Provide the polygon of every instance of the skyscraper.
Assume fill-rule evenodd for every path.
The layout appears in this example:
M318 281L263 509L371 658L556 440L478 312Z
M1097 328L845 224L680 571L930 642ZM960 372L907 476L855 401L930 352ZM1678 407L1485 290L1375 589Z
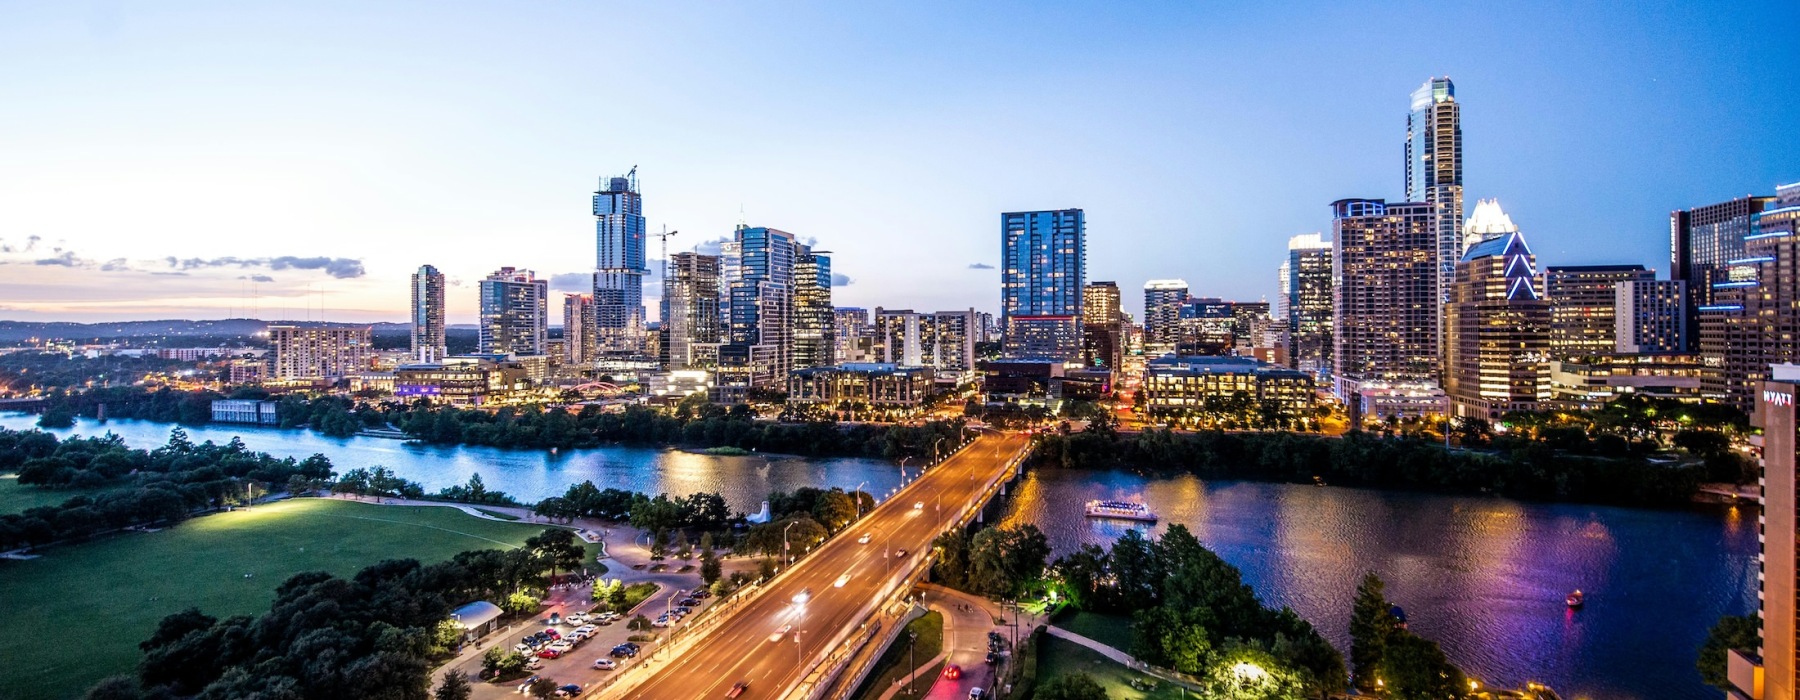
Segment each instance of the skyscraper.
M1449 303L1445 307L1445 388L1456 416L1495 420L1508 411L1534 411L1550 397L1548 369L1550 306L1537 289L1535 257L1517 231L1481 241L1468 249L1457 265Z
M1280 316L1286 319L1289 336L1289 356L1293 368L1312 373L1317 380L1329 376L1332 359L1332 243L1318 233L1296 235L1288 241L1288 258L1281 266Z
M1388 204L1381 199L1347 199L1333 202L1333 283L1334 389L1345 400L1359 390L1359 383L1372 381L1430 383L1439 381L1441 367L1439 318L1437 207L1427 203Z
M1455 88L1450 78L1433 78L1428 80L1412 93L1407 128L1405 175L1408 202L1432 204L1433 228L1440 300L1444 297L1462 250L1463 199L1463 152L1459 105L1455 97Z
M1637 280L1620 282L1615 288L1615 352L1633 354L1678 353L1683 351L1685 340L1688 336L1686 308L1687 295L1684 280Z
M1731 260L1745 257L1745 242L1751 234L1752 218L1762 212L1774 201L1774 197L1752 195L1718 204L1671 212L1671 279L1686 281L1688 296L1689 336L1686 341L1688 350L1698 349L1699 311L1701 307L1715 304L1715 283L1731 282L1722 275Z
M811 250L808 246L800 245L796 248L792 369L835 365L835 342L833 309L831 260L825 252Z
M1189 294L1188 284L1182 279L1149 280L1144 286L1145 304L1144 331L1146 344L1171 344L1176 342L1182 307Z
M595 308L593 295L567 293L564 297L563 316L563 360L570 366L593 363L598 357L597 336L595 328Z
M956 311L943 311L922 315L920 323L920 334L925 364L939 371L936 375L940 378L971 370L975 367L974 344L980 321L977 312L971 309Z
M1085 218L1081 209L1002 213L1002 324L1008 337L1007 354L1013 358L1027 351L1049 359L1072 360L1078 354L1080 346L1080 318L1082 314L1082 291L1085 281ZM1031 343L1016 342L1012 335L1032 335ZM1021 319L1030 326L1029 330L1018 327Z
M432 363L440 361L446 355L445 298L445 276L432 265L423 265L412 275L411 292L411 351L415 362Z
M1611 353L1617 350L1618 341L1616 317L1618 301L1617 285L1627 282L1652 282L1656 274L1639 265L1597 265L1593 266L1556 266L1545 268L1544 292L1550 305L1550 351L1559 358Z
M875 334L879 349L877 361L905 366L924 366L922 315L910 309L886 309L878 306L875 311Z
M675 370L712 365L716 360L717 346L721 341L721 315L719 309L719 257L691 252L683 252L670 255L668 283L662 305L663 317L660 325L659 362L664 369Z
M1083 289L1083 323L1089 325L1105 325L1118 323L1121 317L1121 292L1114 281L1096 281L1086 285Z
M628 176L603 179L592 200L592 211L596 218L597 262L594 283L595 325L601 348L610 351L638 352L643 350L645 311L642 299L643 283L648 271L646 267L646 226L634 168Z
M834 334L836 338L834 357L839 363L854 362L874 362L879 360L876 354L878 348L868 310L863 308L849 307L841 307L834 310Z
M1709 303L1699 307L1699 349L1706 365L1719 368L1705 392L1710 398L1721 398L1747 412L1754 409L1757 384L1769 379L1772 365L1800 362L1800 183L1778 187L1773 209L1765 207L1750 217L1750 227L1736 256L1703 270L1701 276L1711 279Z
M736 276L729 279L730 299L727 344L720 349L720 364L731 382L730 389L784 385L786 375L791 367L795 279L795 264L804 251L793 234L768 227L741 227L736 230L734 251L738 256Z
M1083 293L1082 363L1087 366L1117 369L1122 361L1124 338L1120 291L1116 283L1109 281L1097 281L1085 285Z
M1762 497L1759 520L1758 613L1760 645L1754 656L1734 650L1726 651L1726 672L1732 687L1726 698L1759 698L1763 700L1793 700L1800 695L1800 580L1797 558L1800 550L1800 504L1796 497L1800 492L1800 415L1795 406L1800 390L1800 369L1789 364L1772 367L1772 378L1757 383L1751 424L1763 430L1761 491Z
M366 368L368 358L373 352L371 327L302 327L272 324L268 329L270 339L271 377L278 381L334 381Z
M503 267L480 282L478 344L481 353L532 356L545 354L548 334L548 281L536 278L531 271Z

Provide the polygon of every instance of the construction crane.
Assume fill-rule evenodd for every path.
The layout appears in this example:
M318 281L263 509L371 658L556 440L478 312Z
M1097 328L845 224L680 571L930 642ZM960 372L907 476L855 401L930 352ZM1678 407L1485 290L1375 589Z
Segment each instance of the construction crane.
M664 224L662 232L649 234L658 238L661 246L662 304L666 309L668 291L670 287L668 273L667 239L679 233L678 231L669 231Z

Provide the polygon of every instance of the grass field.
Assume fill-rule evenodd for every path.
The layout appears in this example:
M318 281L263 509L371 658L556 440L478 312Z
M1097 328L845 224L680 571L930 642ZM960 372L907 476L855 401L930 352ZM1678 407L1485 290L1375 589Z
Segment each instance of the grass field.
M910 662L915 659L921 664L926 663L942 651L943 623L943 613L932 611L912 621L905 629L917 633L916 647L909 652L909 644L906 632L901 633L879 659L855 696L855 700L867 700L880 697L882 693L898 679L903 678L915 668ZM918 680L920 689L926 688L936 677L935 672L919 676Z
M1040 689L1059 676L1082 672L1094 677L1105 689L1109 700L1176 700L1187 697L1177 685L1136 672L1100 654L1078 644L1045 634L1042 639L1038 660L1039 676L1035 686ZM1147 691L1133 688L1130 681L1155 682L1155 690Z
M104 490L61 489L49 489L19 484L17 474L0 474L0 514L11 513L19 513L34 507L59 505L78 495L99 493Z
M0 657L7 672L0 675L0 698L24 700L76 698L101 677L133 671L139 657L136 644L147 637L162 617L193 605L214 617L265 612L275 588L290 575L315 569L345 576L382 559L412 558L435 563L464 550L516 547L544 526L498 522L471 517L455 508L383 506L335 500L301 499L197 518L161 532L126 534L89 543L48 549L42 558L28 561L0 561L0 601L6 601L7 613L0 621Z
M1119 650L1129 653L1131 649L1132 638L1131 631L1131 618L1127 616L1084 612L1060 615L1054 622L1055 626L1070 631Z

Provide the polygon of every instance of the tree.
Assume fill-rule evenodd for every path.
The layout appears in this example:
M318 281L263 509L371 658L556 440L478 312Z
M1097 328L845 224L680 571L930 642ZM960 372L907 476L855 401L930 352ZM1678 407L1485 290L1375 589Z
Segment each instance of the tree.
M1042 576L1050 550L1046 537L1035 525L1026 524L1016 527L989 527L976 534L970 541L968 586L974 592L993 597L1013 596L1021 592L1026 584Z
M433 694L433 700L469 700L472 694L472 688L468 681L462 673L454 670L446 670L443 674L439 685Z
M644 631L652 629L653 625L646 616L640 614L633 617L627 624L628 629L634 631Z
M517 615L535 613L540 603L539 599L527 593L521 591L510 594L503 602L501 606L508 612Z
M537 698L543 699L549 697L556 692L558 687L555 681L547 677L540 677L529 685L527 690L529 694Z
M439 622L435 628L432 638L432 646L435 653L444 653L454 650L467 634L463 625L455 619L446 619Z
M710 585L718 581L722 574L722 566L716 555L709 550L702 550L700 570L703 582Z
M525 546L548 563L553 579L558 569L569 571L580 567L584 561L586 550L572 531L561 528L548 528L539 535L526 539Z
M1385 584L1374 572L1367 572L1358 587L1353 606L1350 630L1352 640L1350 657L1352 676L1358 687L1366 689L1373 688L1375 669L1382 661L1388 640L1399 623L1391 611L1392 607L1384 596Z
M1467 690L1465 677L1461 670L1450 663L1436 643L1408 632L1402 631L1389 637L1381 661L1376 668L1377 675L1390 697L1400 700L1431 700L1459 697Z
M1218 661L1212 664L1204 676L1204 681L1209 697L1225 700L1299 700L1309 695L1299 674L1289 668L1273 655L1253 648L1243 647L1224 654Z
M1761 645L1760 622L1756 616L1727 616L1722 617L1710 630L1706 640L1699 650L1697 666L1704 681L1722 689L1730 689L1726 673L1728 650L1739 650L1753 653Z
M933 543L938 555L933 565L934 578L948 587L967 590L968 586L969 552L969 538L964 530L957 528L939 535Z
M651 548L651 558L654 560L660 560L666 558L671 541L670 535L668 530L659 528L654 531Z
M498 675L501 667L509 653L502 646L492 646L485 651L482 658L482 678L490 678Z
M1088 674L1083 672L1060 676L1038 688L1032 696L1038 700L1107 700L1108 696L1104 687Z

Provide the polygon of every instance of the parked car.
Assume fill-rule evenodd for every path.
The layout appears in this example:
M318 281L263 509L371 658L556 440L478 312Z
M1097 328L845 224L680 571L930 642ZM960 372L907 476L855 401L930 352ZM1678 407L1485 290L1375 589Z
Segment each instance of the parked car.
M986 697L985 689L978 687L971 689L968 695L969 700L981 700Z
M616 669L618 665L617 662L609 658L600 658L595 661L592 667L597 670L612 670Z
M703 589L695 591L689 596L694 598L703 600L712 596L712 594L708 591Z
M535 656L531 656L524 665L524 669L533 671L541 669L543 665L542 660Z
M630 645L620 645L615 647L610 651L609 655L614 658L634 658L638 651Z
M581 685L577 684L566 684L558 688L554 694L557 697L571 698L578 697L583 689Z
M559 658L563 654L563 650L559 650L554 648L546 647L546 648L537 652L538 658L553 659Z
M531 685L541 678L534 674L525 679L517 687L517 692L522 694L528 692Z

